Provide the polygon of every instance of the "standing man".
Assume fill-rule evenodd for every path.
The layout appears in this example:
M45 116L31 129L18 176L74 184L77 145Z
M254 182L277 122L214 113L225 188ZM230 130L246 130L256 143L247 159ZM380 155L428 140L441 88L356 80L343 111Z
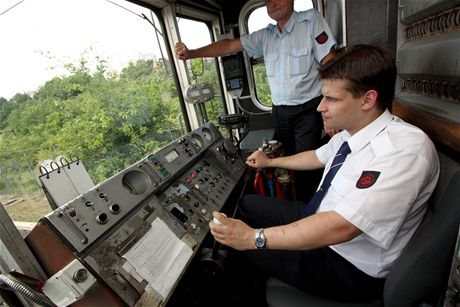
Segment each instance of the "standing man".
M248 157L247 165L258 168L273 167L301 170L325 168L321 186L308 204L253 195L248 195L241 200L238 212L239 219L228 218L216 212L212 213L222 224L208 223L211 231L217 241L238 250L244 250L252 266L270 276L274 276L311 293L329 298L358 300L381 297L386 276L418 227L425 213L428 201L436 185L439 174L439 162L434 145L423 131L403 121L388 111L394 97L396 70L394 60L385 49L363 45L352 48L320 69L320 74L324 81L322 91L324 97L318 107L326 127L344 130L333 136L329 142L316 150L306 151L292 156L270 159L260 150Z
M238 52L244 50L250 56L264 56L266 68L273 103L272 114L273 127L275 128L275 139L282 143L285 155L292 155L296 153L317 148L320 144L323 125L320 114L316 110L321 98L321 82L318 72L319 64L324 64L335 56L334 48L337 44L327 23L318 11L313 9L302 12L294 12L294 0L266 0L267 14L278 23L276 25L270 24L265 28L235 39L224 39L198 49L190 50L182 43L177 43L175 49L177 58L184 60L200 57L215 57ZM309 189L313 192L319 178L311 182L301 179L303 185L297 185L297 190L304 191Z

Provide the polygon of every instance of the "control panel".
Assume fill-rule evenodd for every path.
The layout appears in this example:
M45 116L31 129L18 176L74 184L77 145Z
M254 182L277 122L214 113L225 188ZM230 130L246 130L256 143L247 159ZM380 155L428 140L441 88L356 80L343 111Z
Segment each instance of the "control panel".
M199 247L209 230L208 223L212 218L212 211L220 211L245 171L246 167L244 162L237 154L237 150L231 141L223 138L218 129L213 125L208 123L132 165L44 217L41 221L58 235L79 260L83 262L95 276L101 279L128 305L133 306L143 294L150 281L138 272L133 271L128 255L130 250L146 237L151 235L155 241L166 233L159 230L158 221L173 235L173 239L183 243L189 251L183 270ZM164 290L153 287L160 301L166 301L170 294L170 290ZM178 272L178 279L183 272ZM178 280L171 282L174 286Z

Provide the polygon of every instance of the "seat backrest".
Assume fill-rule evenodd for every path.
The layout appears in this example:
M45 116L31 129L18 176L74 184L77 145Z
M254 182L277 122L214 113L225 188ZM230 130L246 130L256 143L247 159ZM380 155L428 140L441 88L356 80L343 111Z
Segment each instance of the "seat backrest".
M438 151L441 165L439 180L435 191L431 198L429 209L423 220L421 225L388 275L384 290L384 304L391 307L406 306L414 306L424 303L435 305L441 295L445 294L454 249L460 221L460 164L443 153Z

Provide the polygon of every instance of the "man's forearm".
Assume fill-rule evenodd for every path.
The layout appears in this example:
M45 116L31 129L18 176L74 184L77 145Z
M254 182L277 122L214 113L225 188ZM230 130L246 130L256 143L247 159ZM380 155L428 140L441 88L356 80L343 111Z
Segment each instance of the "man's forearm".
M307 151L299 153L295 155L270 159L268 167L275 167L287 169L292 170L311 170L323 168L324 166L318 159L314 150L310 150L312 151Z
M329 211L316 214L290 224L269 228L265 229L265 235L267 239L267 248L271 249L290 250L309 250L332 245L348 241L362 233L361 231L334 211Z
M189 55L190 53L190 58L209 57L216 57L225 55L238 52L244 50L239 39L224 39L199 48L190 50Z

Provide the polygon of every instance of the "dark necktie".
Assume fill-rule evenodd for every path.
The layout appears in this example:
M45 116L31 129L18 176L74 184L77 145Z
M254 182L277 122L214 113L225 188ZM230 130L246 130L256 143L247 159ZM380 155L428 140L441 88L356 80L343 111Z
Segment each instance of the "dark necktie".
M322 200L330 186L333 179L338 171L345 160L347 155L351 152L350 148L347 142L344 142L340 148L335 156L330 168L323 181L320 187L313 196L312 198L306 206L302 208L302 217L305 217L314 214L317 210Z

